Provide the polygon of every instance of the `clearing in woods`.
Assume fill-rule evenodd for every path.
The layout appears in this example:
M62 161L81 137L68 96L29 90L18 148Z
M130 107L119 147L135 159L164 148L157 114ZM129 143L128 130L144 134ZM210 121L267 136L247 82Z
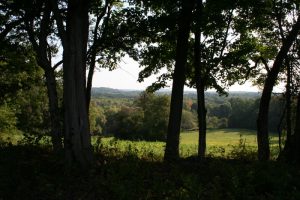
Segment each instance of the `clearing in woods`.
M233 150L238 151L250 151L254 153L257 151L256 130L234 129L207 129L207 154L211 156L215 156L220 157L230 156ZM122 140L117 140L112 137L103 138L97 142L94 137L94 145L100 145L103 150L110 153L117 154L134 154L141 158L146 157L152 157L156 160L162 159L164 148L165 143L163 142L130 141ZM197 155L198 141L198 131L192 131L190 132L182 132L180 136L180 155L183 157L193 156ZM271 134L270 137L270 141L272 153L272 157L276 157L278 150L278 139L277 135Z

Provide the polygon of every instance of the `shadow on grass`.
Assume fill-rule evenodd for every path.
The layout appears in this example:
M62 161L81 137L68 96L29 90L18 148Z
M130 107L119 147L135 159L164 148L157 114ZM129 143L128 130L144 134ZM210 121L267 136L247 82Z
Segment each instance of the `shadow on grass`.
M83 171L76 169L66 169L62 159L54 155L49 147L25 146L1 146L0 151L0 199L299 199L300 175L298 168L274 161L260 163L256 161L232 160L210 158L203 162L199 162L194 156L169 164L149 159L140 159L133 154L124 154L124 156L112 156L106 152L100 151L95 153L97 162L89 171Z

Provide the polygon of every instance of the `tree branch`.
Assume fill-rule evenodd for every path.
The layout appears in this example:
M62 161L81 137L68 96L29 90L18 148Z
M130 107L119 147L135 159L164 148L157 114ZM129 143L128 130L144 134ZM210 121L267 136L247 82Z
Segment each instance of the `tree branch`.
M53 70L56 70L62 63L63 65L63 60L60 61L53 66Z
M277 19L278 27L279 29L282 42L283 42L285 38L283 29L282 24L282 9L279 9L279 12L276 6L275 7L275 3L277 2L273 1L275 13L276 21ZM282 6L282 0L280 2L281 8Z
M32 21L29 21L25 20L25 30L26 30L28 34L29 40L30 41L32 45L34 50L38 53L39 51L39 45L36 40L35 37L34 31L33 28Z
M229 32L231 21L232 23L233 10L231 10L229 14L228 21L225 34L224 35L224 39L222 44L222 48L220 52L220 57L219 61L220 60L219 62L221 62L221 61L223 57L224 51L226 47L228 34Z
M0 40L4 40L4 39L11 30L22 23L23 21L23 19L21 18L19 19L14 21L10 23L5 25L5 29L0 33Z
M269 74L270 70L270 69L268 65L266 60L261 56L256 60L255 65L256 66L249 68L252 69L257 68L258 64L260 61L264 64L265 68Z
M50 0L50 1L54 15L54 19L55 18L58 30L58 33L61 39L62 45L65 46L66 46L66 33L65 28L63 22L63 20L58 7L58 3L57 0Z
M102 38L103 32L101 35L100 40L98 36L98 32L99 26L101 21L105 15L105 14L109 15L106 17L106 21L104 23L104 28L101 29L103 29L107 26L109 18L110 18L110 14L111 10L110 0L106 0L105 6L104 7L102 11L97 17L97 18L93 34L93 43L89 50L88 51L87 55L89 56L87 57L93 57L92 53L93 54L94 54L93 52L97 53L100 41L99 40L103 41L102 40Z

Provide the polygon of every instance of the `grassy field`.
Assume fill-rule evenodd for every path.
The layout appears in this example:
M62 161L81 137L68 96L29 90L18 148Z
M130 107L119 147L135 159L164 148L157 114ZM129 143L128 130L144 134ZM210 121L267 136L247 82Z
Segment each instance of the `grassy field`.
M256 132L252 130L232 129L211 129L207 131L207 155L214 157L229 157L243 156L242 154L250 153L255 154L257 150ZM153 160L162 160L165 144L166 143L160 142L132 141L117 140L112 137L108 138L102 138L101 141L94 138L93 142L95 147L105 151L110 154L131 154L136 155L141 158L153 158ZM180 140L180 156L185 157L193 156L197 155L198 141L198 134L195 130L194 132L185 132L181 133ZM277 143L278 139L274 134L270 138L271 149L272 151L272 158L276 158L278 151L278 147Z
M234 145L238 145L241 139L244 141L247 146L257 147L256 131L254 130L240 129L211 129L207 130L207 145L210 146L223 146ZM182 132L180 140L181 144L183 144L194 145L198 143L198 134L197 130L192 132ZM274 134L270 134L270 142L271 146L277 145L278 143L278 136Z
M256 131L240 129L207 129L207 155L214 157L228 157L228 158L247 153L255 154L257 150ZM108 154L121 156L124 155L135 155L141 158L151 158L154 160L162 160L165 146L164 142L131 141L121 140L117 140L112 137L106 137L102 138L96 137L92 138L93 145L97 151L103 151ZM182 132L180 136L180 153L181 157L197 156L198 142L198 131L192 131L190 132ZM5 141L11 142L12 144L16 144L24 137L19 133L15 133L11 135L1 133L0 138ZM271 134L270 139L272 158L276 158L278 151L278 139L277 135ZM44 143L49 144L50 140L49 138L45 138L40 143Z

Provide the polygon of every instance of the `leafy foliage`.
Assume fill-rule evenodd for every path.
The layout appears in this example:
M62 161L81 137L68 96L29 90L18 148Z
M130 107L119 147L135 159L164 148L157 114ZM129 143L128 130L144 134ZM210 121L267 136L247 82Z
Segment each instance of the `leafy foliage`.
M29 47L16 44L11 44L4 42L0 52L0 56L2 59L0 63L0 67L2 72L0 76L0 87L1 92L0 99L1 115L3 118L2 122L4 127L9 128L11 132L14 129L18 129L29 135L41 136L47 134L49 131L49 116L47 104L47 95L44 84L43 73L41 69L37 66L34 54Z
M107 120L104 111L101 107L97 106L96 106L95 102L92 101L90 106L89 117L90 127L90 131L93 135L97 134L103 134L103 130L106 122Z
M15 111L11 108L5 104L0 106L0 133L7 132L12 130L16 128L17 120L16 116L15 115Z
M169 110L169 98L166 96L157 96L153 94L147 93L142 93L138 99L134 102L132 107L121 107L120 111L116 112L115 115L110 117L107 123L109 126L107 131L113 133L116 137L126 139L134 139L157 140L164 140L166 132L168 119Z

